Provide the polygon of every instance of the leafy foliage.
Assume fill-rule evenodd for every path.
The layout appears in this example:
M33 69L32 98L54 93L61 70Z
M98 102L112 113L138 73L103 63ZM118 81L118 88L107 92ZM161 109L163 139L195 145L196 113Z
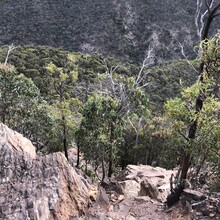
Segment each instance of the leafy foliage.
M213 60L218 54L218 50L213 50L205 43L203 48L207 45L207 53L203 58L207 65L207 71L204 84L197 82L194 72L198 67L198 60L193 60L190 65L188 61L178 60L163 66L155 66L144 69L142 82L137 84L137 76L141 68L128 63L122 63L114 59L100 56L66 52L61 50L43 47L17 47L9 57L8 62L16 66L16 71L9 65L1 67L1 116L3 121L4 106L12 105L6 109L4 122L29 137L36 145L40 151L44 153L63 149L65 139L67 149L74 139L77 141L79 149L87 160L94 163L95 168L104 161L104 167L108 166L113 168L117 166L125 167L129 163L139 163L163 166L171 169L179 163L179 157L186 142L189 151L192 151L196 155L193 163L197 163L207 154L211 161L218 161L216 153L219 149L219 133L218 122L219 118L218 89L218 73L217 60L213 64ZM207 98L204 104L204 110L199 114L198 127L198 138L192 143L187 140L187 131L190 124L197 116L194 106L194 102L200 90L204 90ZM1 47L0 58L3 62L6 51ZM165 106L166 115L164 115L163 102L167 102ZM215 41L212 41L213 47L217 47ZM213 88L215 96L211 95ZM203 154L198 154L202 149Z
M29 110L30 112L31 104L29 101L30 98L33 101L39 95L39 91L32 81L32 80L26 77L22 74L17 74L12 66L6 66L2 64L0 66L0 88L1 108L0 106L1 112L1 119L5 124L6 122L11 125L14 124L13 119L20 116L25 118L25 117Z
M109 97L104 97L99 95L95 95L90 97L84 106L82 114L83 118L79 129L77 132L77 141L81 151L83 154L86 160L93 162L97 166L104 162L110 163L113 161L117 161L117 156L118 150L121 145L123 141L123 125L124 123L122 119L117 113L119 105L118 101L113 99Z
M13 66L0 64L0 109L1 121L12 128L21 133L32 140L38 149L42 148L46 143L50 149L55 146L51 142L53 134L52 129L55 125L55 121L52 116L48 110L48 105L40 96L39 90L30 78L25 77L23 74L18 74Z
M51 63L59 67L65 67L68 69L72 69L75 67L72 67L73 64L68 57L68 53L62 50L46 47L17 47L12 53L9 58L8 63L16 67L16 69L19 73L23 73L27 77L31 78L37 87L39 88L42 95L48 96L52 88L51 82L46 67ZM7 52L7 48L1 48L0 53L0 60L2 63Z
M212 40L203 42L203 51L202 62L204 62L205 68L202 76L202 80L197 81L197 83L183 90L181 94L181 98L170 99L165 105L167 115L172 124L173 128L180 137L182 137L182 142L185 142L184 150L190 152L193 156L193 163L198 164L198 169L196 174L196 178L205 160L209 160L211 164L215 161L214 156L219 159L219 153L220 147L219 143L220 139L219 121L220 117L220 106L218 94L219 89L219 66L220 62L219 57L219 37L217 34ZM197 136L193 139L188 138L188 133L190 125L196 121L196 128ZM195 108L195 101L199 95L202 95L203 101L203 105L201 109Z

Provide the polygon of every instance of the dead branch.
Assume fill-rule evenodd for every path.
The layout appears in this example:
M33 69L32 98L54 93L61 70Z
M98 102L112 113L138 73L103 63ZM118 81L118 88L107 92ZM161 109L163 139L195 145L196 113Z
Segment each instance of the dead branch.
M13 43L12 44L8 46L8 49L6 57L4 63L4 65L7 65L9 57L9 55L10 55L12 51L16 49L16 45L15 47Z
M181 53L191 68L197 73L198 72L195 68L191 63L187 57L184 52L184 47L183 46L179 41L178 43L181 49Z

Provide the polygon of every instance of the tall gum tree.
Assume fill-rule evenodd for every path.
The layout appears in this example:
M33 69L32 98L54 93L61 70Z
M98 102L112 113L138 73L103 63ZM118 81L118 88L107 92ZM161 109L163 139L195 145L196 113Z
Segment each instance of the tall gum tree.
M85 151L83 153L88 155L88 159L90 158L94 160L93 155L96 150L92 150L93 154L88 154L87 149L92 149L95 145L98 146L105 146L103 151L105 155L104 160L100 160L97 156L99 164L102 163L102 167L104 167L104 162L108 167L107 176L111 177L114 171L116 154L115 152L121 151L123 135L122 134L125 124L129 124L131 128L135 130L136 136L136 142L138 142L138 131L132 119L134 115L138 117L140 122L142 117L147 112L148 99L143 89L148 84L145 84L145 78L148 72L144 70L153 63L153 49L150 48L146 57L139 71L136 76L126 76L116 73L119 67L118 65L114 66L106 59L102 59L102 63L105 68L105 72L101 74L98 74L98 82L95 87L90 89L90 98L84 107L82 122L78 132L77 139L78 150ZM93 106L94 104L96 109L92 115L87 113L87 108ZM106 104L111 104L111 108L107 111L104 107L100 107L104 100ZM94 131L93 125L98 133L91 135ZM78 158L77 166L79 166L79 156ZM91 132L87 132L90 128ZM103 152L98 155L103 155ZM95 109L92 108L90 112ZM108 129L102 129L103 127ZM92 146L89 148L86 146ZM105 176L104 172L102 176ZM102 149L101 147L97 149Z
M206 74L207 77L213 77L209 75L210 69L206 59L204 59L205 55L207 51L206 43L208 42L210 29L212 23L214 19L220 15L220 4L219 0L197 0L197 8L195 22L197 28L197 32L200 40L201 41L198 55L200 64L199 65L199 73L198 71L199 79L199 84L204 84L205 83L204 79ZM167 201L168 206L170 206L177 202L184 189L184 184L187 179L187 175L192 159L192 153L186 146L183 150L182 157L177 179L178 181L176 187L173 189L171 186L171 194L168 196ZM206 98L205 92L202 86L201 87L195 101L195 105L194 109L195 113L195 117L194 118L189 126L188 133L186 139L190 140L194 140L196 138L196 134L198 129L198 117L203 108L203 105ZM216 50L220 50L217 46ZM204 13L202 11L205 9Z
M65 68L59 67L58 67L52 63L50 63L47 67L48 72L51 74L51 79L54 89L54 99L58 101L54 104L56 105L55 109L58 109L59 113L59 117L60 125L62 128L62 137L63 147L67 161L68 159L68 129L74 126L68 126L68 122L73 121L68 119L71 115L72 114L71 109L71 104L74 103L74 99L71 94L72 91L78 76L77 72L74 70L66 70Z

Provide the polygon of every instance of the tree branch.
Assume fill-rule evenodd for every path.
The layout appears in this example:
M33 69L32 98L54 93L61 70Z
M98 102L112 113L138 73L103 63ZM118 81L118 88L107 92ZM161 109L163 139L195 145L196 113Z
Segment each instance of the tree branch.
M13 43L12 44L8 46L8 49L6 57L4 63L4 65L7 65L10 53L14 50L16 49L16 45L15 47Z

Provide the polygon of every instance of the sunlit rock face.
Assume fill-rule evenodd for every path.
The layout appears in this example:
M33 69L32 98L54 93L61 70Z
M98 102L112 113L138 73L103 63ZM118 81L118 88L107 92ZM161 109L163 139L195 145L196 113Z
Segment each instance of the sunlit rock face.
M33 146L30 141L29 141L21 135L11 130L3 124L0 124L0 219L8 220L39 219L43 220L52 219L63 220L82 215L86 211L88 204L88 190L76 172L74 168L70 166L62 153L56 153L42 157L37 157Z
M0 123L0 148L3 149L4 149L9 152L20 153L27 155L26 154L33 159L37 158L36 157L36 153L35 148L31 142L31 141L26 138L25 138L20 134L10 129L6 126L4 124ZM10 162L10 158L7 158L8 162Z

